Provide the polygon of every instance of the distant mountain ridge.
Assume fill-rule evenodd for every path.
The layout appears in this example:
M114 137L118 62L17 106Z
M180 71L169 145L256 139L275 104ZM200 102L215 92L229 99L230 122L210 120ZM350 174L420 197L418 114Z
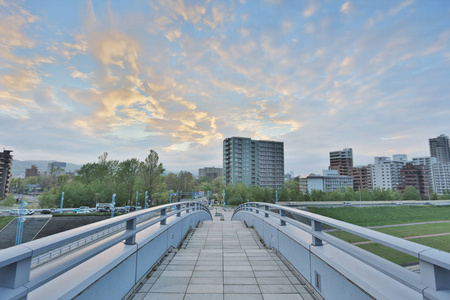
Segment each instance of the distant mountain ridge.
M33 161L35 160L30 160L22 161L13 159L12 167L11 171L13 176L17 176L24 175L25 173L25 169L30 169L32 165L35 165L38 169L42 176L47 171L48 167L48 163L55 162L55 160L47 161L39 160ZM79 169L83 166L81 165L69 163L66 162L66 169L65 167L66 172L73 172Z

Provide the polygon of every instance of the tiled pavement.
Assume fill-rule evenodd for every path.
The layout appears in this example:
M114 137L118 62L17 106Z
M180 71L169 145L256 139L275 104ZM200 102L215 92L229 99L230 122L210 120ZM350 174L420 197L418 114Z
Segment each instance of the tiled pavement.
M314 299L302 284L272 250L268 250L259 242L258 237L254 230L247 228L241 221L207 221L193 231L187 238L180 249L166 257L160 265L134 295L134 300L173 299L181 300L196 299L200 300L231 299L235 300L246 299L281 299L285 300L296 299Z

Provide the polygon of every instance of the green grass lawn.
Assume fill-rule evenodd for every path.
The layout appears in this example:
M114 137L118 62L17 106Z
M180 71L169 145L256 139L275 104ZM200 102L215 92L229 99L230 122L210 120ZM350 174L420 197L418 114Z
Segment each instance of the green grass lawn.
M450 220L450 206L408 206L403 206L363 207L338 207L334 208L308 207L311 212L329 217L365 227L370 226L394 224L404 224L408 223L432 221L443 220Z
M446 233L450 232L450 223L438 223L434 224L428 224L418 225L402 226L383 228L377 228L372 230L374 230L388 234L394 236L402 238L405 237L425 235L431 234L442 233ZM332 235L351 243L357 242L366 241L366 239L346 232L340 231L328 232ZM412 241L416 242L416 238Z
M1 230L15 218L14 216L0 216L0 230Z
M311 207L308 209L312 212L365 227L370 226L403 224L432 221L450 220L450 207L422 206L399 206L391 207L387 206L385 207L351 207L323 208ZM407 237L450 232L450 223L438 223L432 224L401 226L372 229L374 230L398 237ZM379 244L374 243L370 244L357 245L360 247L375 254L398 264L417 262L419 259ZM450 235L443 236L412 239L410 241L448 252L450 252ZM335 232L328 232L332 235L351 243L365 241L367 240L360 237L346 232L337 231Z
M411 256L401 252L379 244L373 243L375 244L369 244L357 245L360 247L368 251L393 262L399 264L418 262L418 258ZM420 238L411 240L411 241L447 252L450 252L450 235L445 236L433 237L424 238Z

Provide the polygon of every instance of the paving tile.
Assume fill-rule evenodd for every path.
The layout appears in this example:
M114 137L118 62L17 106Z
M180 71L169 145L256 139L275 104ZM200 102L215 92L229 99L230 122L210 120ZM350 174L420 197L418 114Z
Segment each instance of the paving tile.
M224 294L224 300L263 300L263 296L262 295L258 293L259 294Z
M298 292L293 285L285 285L277 284L274 284L270 285L260 285L261 292L264 294L289 294L298 293Z
M253 271L251 267L251 266L233 265L225 265L224 267L224 271Z
M227 294L255 294L260 293L260 289L259 289L258 285L224 285L224 293Z
M256 277L288 277L283 273L285 272L279 271L254 271Z
M165 271L160 275L163 277L189 277L191 276L193 272L191 271L180 271L176 270L178 271Z
M256 277L257 282L261 285L272 284L290 284L290 282L288 278L286 277L273 277L275 278L267 277Z
M189 277L161 277L154 283L163 284L188 284L191 278Z
M173 294L165 293L149 293L142 299L145 300L183 300L185 294L183 293L171 293Z
M188 286L187 284L180 284L162 283L155 283L151 288L148 293L185 293Z
M222 278L223 276L223 272L221 271L194 271L192 275L192 277L205 277L218 278Z
M263 294L263 299L266 300L303 300L302 296L301 296L298 294L281 294L283 295L277 294Z
M198 294L206 293L209 294L214 294L223 293L224 291L224 286L221 284L197 284L199 285L194 284L190 284L187 289L187 293Z
M255 277L255 275L253 271L224 271L223 273L225 278L228 277Z
M186 294L186 297L185 295L184 300L223 300L223 294Z
M193 277L192 279L191 277L189 284L222 284L223 280L222 277L218 278L208 277Z
M224 280L224 284L231 285L248 285L257 284L256 278L252 277L241 278L239 277L225 277Z

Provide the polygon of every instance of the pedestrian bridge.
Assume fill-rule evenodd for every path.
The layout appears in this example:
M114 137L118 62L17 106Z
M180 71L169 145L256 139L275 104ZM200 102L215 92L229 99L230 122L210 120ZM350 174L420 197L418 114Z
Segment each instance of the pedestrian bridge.
M199 202L189 201L161 206L120 216L57 234L0 251L0 299L228 299L441 299L450 299L450 254L408 241L343 222L295 209L264 203L249 203L239 206L225 222L211 216L210 210ZM422 271L419 275L323 232L322 225L332 226L417 257Z

